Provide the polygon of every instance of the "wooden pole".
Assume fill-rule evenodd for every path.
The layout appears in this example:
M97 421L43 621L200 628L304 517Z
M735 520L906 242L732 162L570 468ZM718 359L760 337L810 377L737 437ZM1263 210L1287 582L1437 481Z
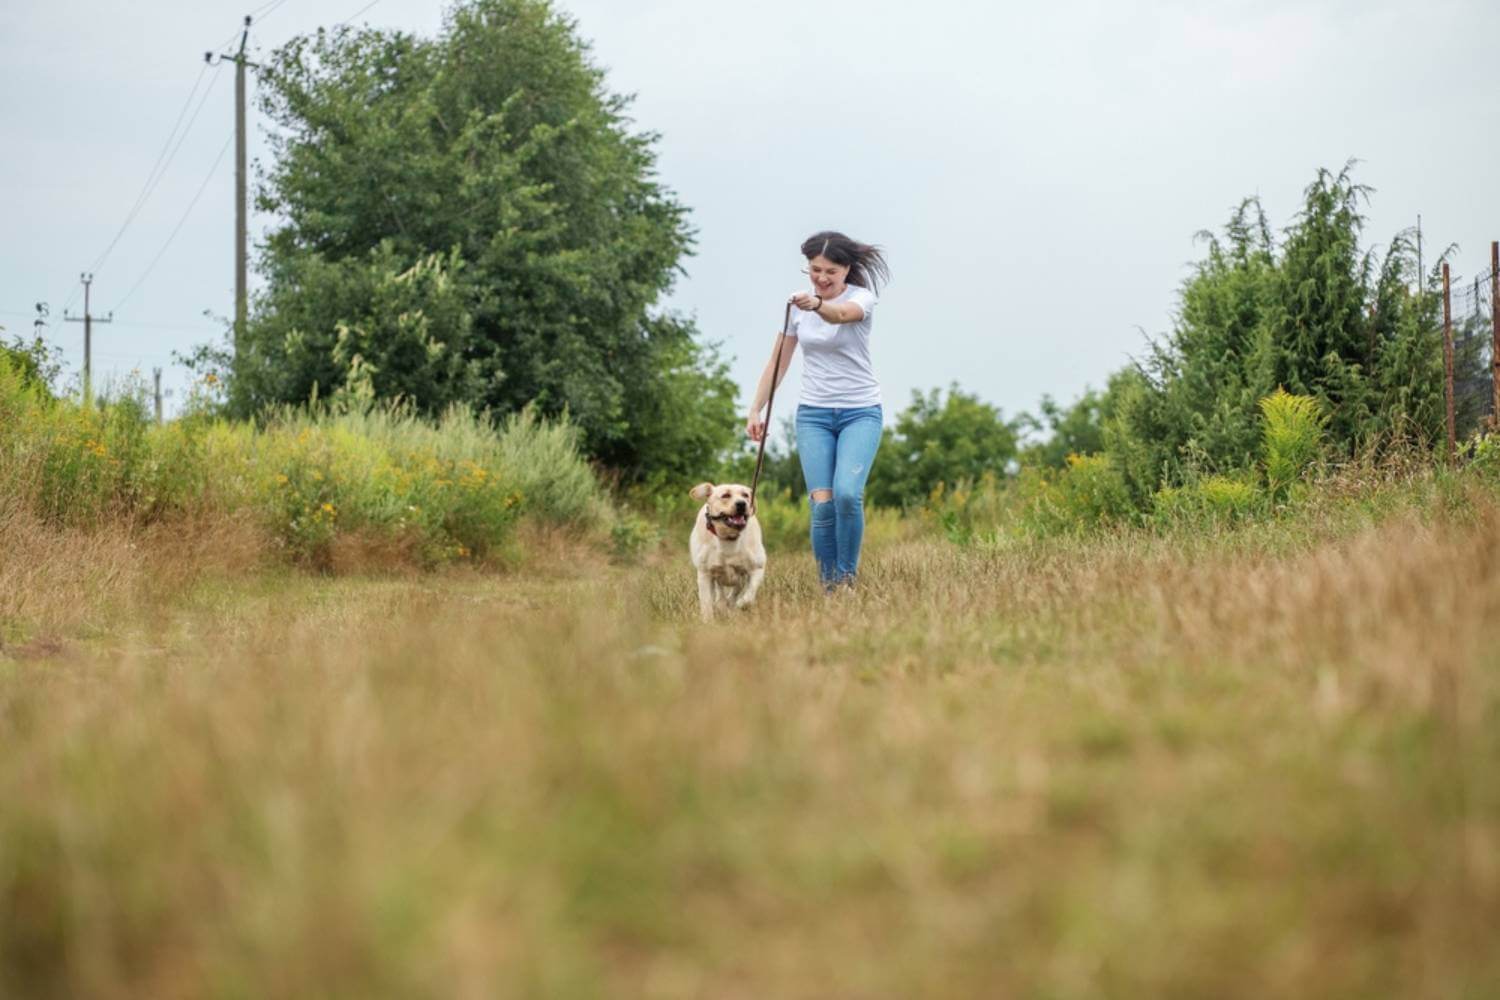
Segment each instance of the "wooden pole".
M65 322L80 322L84 324L83 400L85 408L92 405L92 324L97 323L108 323L112 321L112 311L107 317L96 317L91 313L90 288L93 278L92 272L79 275L84 287L84 316L78 317L64 316Z
M1450 466L1454 464L1456 457L1456 431L1454 375L1454 348L1451 315L1450 280L1449 264L1445 261L1442 266L1443 298L1443 316L1447 443L1447 459Z
M247 316L247 194L246 83L246 64L245 53L251 19L247 15L236 62L236 118L235 122L236 156L235 206L236 210L235 237L235 305L233 347L237 357L242 348Z
M83 279L84 291L84 350L83 387L84 405L86 409L92 405L92 368L91 364L92 318L90 303L90 287L92 280L92 273Z

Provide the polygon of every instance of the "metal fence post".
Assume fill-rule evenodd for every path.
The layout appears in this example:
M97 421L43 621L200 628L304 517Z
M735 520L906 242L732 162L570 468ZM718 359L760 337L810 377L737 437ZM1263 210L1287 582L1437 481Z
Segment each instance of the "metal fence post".
M1454 369L1454 347L1451 317L1450 276L1449 264L1445 261L1442 266L1443 298L1443 319L1447 440L1447 459L1450 466L1454 464L1456 457L1456 435Z
M1500 429L1500 241L1492 241L1491 253L1492 368L1492 391L1493 407L1491 417L1492 428Z

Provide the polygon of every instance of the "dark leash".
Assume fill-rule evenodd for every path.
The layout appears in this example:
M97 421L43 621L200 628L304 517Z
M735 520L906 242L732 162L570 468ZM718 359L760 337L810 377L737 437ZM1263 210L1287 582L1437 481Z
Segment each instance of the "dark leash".
M752 517L756 510L756 499L759 479L761 475L766 443L771 427L771 417L776 387L779 376L780 362L790 320L792 305L790 299L786 306L782 327L777 340L766 407L766 414L764 431L760 440L756 464L752 481L750 510Z

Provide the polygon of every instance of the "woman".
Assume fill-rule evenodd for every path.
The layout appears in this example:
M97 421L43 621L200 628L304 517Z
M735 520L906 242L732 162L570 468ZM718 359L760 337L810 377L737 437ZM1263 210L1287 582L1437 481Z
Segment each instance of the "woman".
M798 344L805 354L802 391L796 417L796 443L811 502L811 544L825 589L852 584L857 573L863 529L862 493L882 435L881 391L870 360L869 343L879 283L890 280L882 250L827 230L807 239L801 246L812 288L790 297L794 308L778 371L774 351L760 379L747 422L750 439L760 441L768 431L762 415L773 378L779 387Z

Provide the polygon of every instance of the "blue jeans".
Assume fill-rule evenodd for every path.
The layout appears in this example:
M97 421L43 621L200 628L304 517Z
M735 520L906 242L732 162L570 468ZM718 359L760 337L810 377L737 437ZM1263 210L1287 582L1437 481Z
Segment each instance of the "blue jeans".
M864 524L862 502L863 490L881 440L883 423L881 405L856 408L831 408L799 405L796 416L796 444L809 495L819 490L832 491L832 500L811 500L811 545L825 587L852 580L857 571Z

